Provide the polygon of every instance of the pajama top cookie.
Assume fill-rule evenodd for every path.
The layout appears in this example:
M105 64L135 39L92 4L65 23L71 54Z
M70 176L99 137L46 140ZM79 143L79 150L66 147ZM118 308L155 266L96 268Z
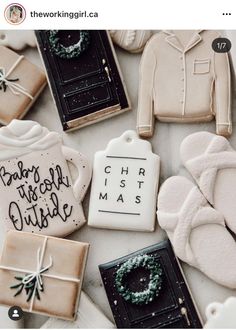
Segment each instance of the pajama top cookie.
M105 151L98 151L95 155L93 170L93 178L90 198L89 215L88 224L93 227L125 230L150 231L154 230L157 189L158 188L160 161L159 156L151 152L151 144L147 141L141 140L134 131L127 131L119 137L110 141Z
M58 133L49 131L36 122L28 121L13 120L9 125L0 129L0 212L1 220L5 225L7 229L14 229L18 231L24 231L62 237L67 235L80 227L85 223L85 219L81 203L87 188L90 181L91 173L87 160L83 155L76 151L62 145L61 137ZM73 183L67 162L73 163L78 171L78 177Z
M228 53L218 53L213 50L212 45L213 40L220 36L217 31L203 30L174 30L169 31L163 31L152 36L146 45L143 53L140 65L139 104L138 108L137 129L140 136L149 137L153 135L155 119L165 122L178 122L182 123L201 122L207 122L215 118L216 122L216 132L220 135L229 136L232 132L231 103L231 73Z

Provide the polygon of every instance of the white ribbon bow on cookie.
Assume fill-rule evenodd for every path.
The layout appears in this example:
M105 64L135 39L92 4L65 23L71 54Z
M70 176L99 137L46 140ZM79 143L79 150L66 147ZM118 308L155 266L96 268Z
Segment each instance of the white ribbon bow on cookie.
M4 83L5 85L5 86L9 87L9 88L14 95L18 95L23 94L33 100L33 96L29 94L25 88L21 85L18 83L16 83L14 79L7 79L8 77L13 71L20 62L24 57L25 56L20 56L7 73L6 72L5 68L1 67L0 70L0 85L1 87Z
M78 283L80 282L80 279L71 277L45 273L50 268L51 268L53 264L53 260L51 256L50 257L50 261L48 265L42 268L43 261L46 249L46 246L48 238L49 237L45 236L42 247L37 250L37 264L36 271L33 272L26 269L17 268L9 266L0 265L0 269L2 269L17 272L24 273L26 274L23 278L21 282L22 284L26 285L35 281L34 289L31 296L30 297L30 305L28 311L31 312L33 311L33 307L34 303L38 290L42 291L43 285L43 277L47 277L49 278Z

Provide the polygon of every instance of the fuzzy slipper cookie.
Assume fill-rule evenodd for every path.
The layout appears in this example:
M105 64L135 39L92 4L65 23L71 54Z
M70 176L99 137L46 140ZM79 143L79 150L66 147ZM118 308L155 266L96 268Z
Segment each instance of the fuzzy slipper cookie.
M199 269L211 279L220 284L230 288L236 288L236 245L234 240L225 227L223 216L217 211L210 206L205 198L196 186L186 178L178 176L174 176L166 180L162 186L158 198L158 208L157 215L160 226L166 231L178 258Z
M232 231L236 233L236 152L230 145L226 138L207 132L198 132L190 135L184 139L181 145L180 152L182 160L185 166L194 178L203 194L211 205L223 214L226 224Z

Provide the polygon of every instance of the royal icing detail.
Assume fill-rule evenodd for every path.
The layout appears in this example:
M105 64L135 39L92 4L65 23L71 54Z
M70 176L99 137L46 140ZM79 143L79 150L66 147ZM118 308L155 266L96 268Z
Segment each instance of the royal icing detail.
M90 200L88 225L103 228L145 231L154 231L156 199L159 177L160 158L151 152L151 144L147 141L141 140L134 131L127 131L118 138L111 140L105 151L100 151L95 154L92 186Z
M32 121L25 121L13 120L9 125L0 129L0 175L1 217L4 221L8 229L14 229L20 231L26 231L45 234L55 236L65 236L80 227L85 221L81 202L88 186L90 180L91 172L85 157L72 149L62 146L61 138L59 134L55 132L49 132L46 128L42 127L37 123ZM72 162L76 167L79 173L79 177L73 185L67 162L67 161Z

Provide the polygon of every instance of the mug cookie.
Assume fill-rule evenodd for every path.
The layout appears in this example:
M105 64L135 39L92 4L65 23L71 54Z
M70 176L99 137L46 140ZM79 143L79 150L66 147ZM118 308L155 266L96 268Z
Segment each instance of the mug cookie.
M113 229L143 231L153 231L155 227L155 221L156 199L159 179L160 163L160 157L152 152L151 145L148 141L140 140L135 131L126 131L119 137L110 141L106 149L95 153L93 169L93 177L90 198L88 225L93 227Z
M18 231L24 231L62 237L67 235L81 227L86 222L81 203L88 187L91 176L91 171L87 159L80 153L72 149L62 145L62 141L60 135L55 132L49 132L47 128L43 127L36 122L30 121L13 120L9 125L0 129L0 211L1 219L4 223L7 229L14 229ZM78 177L73 184L67 162L74 164L78 172Z

